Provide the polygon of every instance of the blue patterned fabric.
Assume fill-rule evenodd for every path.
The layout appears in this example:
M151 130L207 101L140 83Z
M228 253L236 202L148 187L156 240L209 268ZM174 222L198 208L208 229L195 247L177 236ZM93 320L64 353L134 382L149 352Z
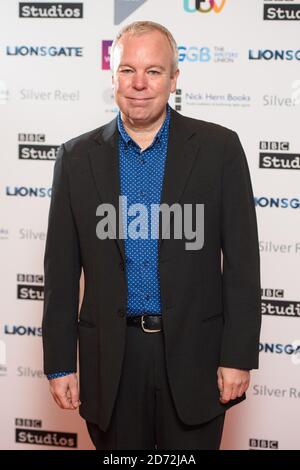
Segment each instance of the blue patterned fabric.
M147 210L135 212L131 215L127 215L127 236L124 240L126 260L126 273L128 293L127 300L127 316L138 315L145 312L153 314L161 313L160 285L158 267L158 237L151 237L151 231L158 234L158 220L154 221L151 215L151 204L160 204L161 194L167 151L170 117L170 108L167 104L167 114L165 120L150 146L142 151L125 130L120 113L118 115L117 122L120 135L119 144L119 163L121 195L127 197L127 206L123 205L123 220L125 221L125 213L132 204L143 204ZM130 223L138 218L140 222L139 237L134 239L130 234ZM144 232L141 226L146 227Z
M56 372L58 373L48 374L47 376L48 380L66 376L71 374L75 372Z

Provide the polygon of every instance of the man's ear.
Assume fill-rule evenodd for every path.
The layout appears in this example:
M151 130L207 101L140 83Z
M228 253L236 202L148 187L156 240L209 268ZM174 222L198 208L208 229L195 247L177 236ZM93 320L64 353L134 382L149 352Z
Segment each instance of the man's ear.
M174 93L176 90L176 86L178 77L180 73L180 71L178 68L174 73L172 77L171 78L171 93Z

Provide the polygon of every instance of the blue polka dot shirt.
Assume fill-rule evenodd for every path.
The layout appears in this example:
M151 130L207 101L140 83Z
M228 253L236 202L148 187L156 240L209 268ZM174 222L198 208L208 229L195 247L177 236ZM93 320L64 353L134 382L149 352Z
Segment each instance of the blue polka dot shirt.
M126 202L123 206L123 220L126 220L125 214L127 210L127 235L124 240L126 261L127 297L127 316L145 313L157 314L161 313L160 285L158 267L158 219L151 215L151 204L159 206L160 202L167 150L170 116L170 107L167 105L167 114L163 124L153 140L152 144L143 151L138 145L128 134L123 125L120 113L117 118L117 122L120 135L119 142L119 157L120 193L127 198Z

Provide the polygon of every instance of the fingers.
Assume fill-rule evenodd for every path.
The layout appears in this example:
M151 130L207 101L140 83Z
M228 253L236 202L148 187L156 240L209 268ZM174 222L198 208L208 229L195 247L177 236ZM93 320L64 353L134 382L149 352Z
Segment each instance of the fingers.
M223 390L220 397L220 402L224 404L229 402L232 398L233 395L234 397L234 388L231 384L224 382L223 389Z
M231 369L225 369L223 368L218 371L218 385L220 392L220 401L223 405L230 401L242 396L245 392L249 386L250 375L249 372Z
M70 409L74 410L75 409L70 398L65 390L57 390L52 394L56 402L60 408L65 409Z
M220 394L221 397L223 390L223 380L221 372L218 370L217 376L218 378L218 386Z
M69 392L70 390L70 399L72 404L75 410L80 404L81 404L79 400L79 391L77 381L70 385Z
M50 390L54 400L59 407L63 409L70 410L74 410L80 405L79 398L79 394L78 387L77 378L75 374L70 374L69 376L63 377L58 378L50 380Z

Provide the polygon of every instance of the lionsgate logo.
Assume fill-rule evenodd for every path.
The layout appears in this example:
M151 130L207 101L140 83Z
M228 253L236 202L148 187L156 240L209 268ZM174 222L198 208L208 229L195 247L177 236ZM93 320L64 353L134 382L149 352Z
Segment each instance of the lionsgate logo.
M19 2L19 17L22 18L41 19L45 18L52 19L79 19L83 18L83 3L65 3L49 2L45 3L37 2Z
M29 160L52 161L56 159L59 146L57 145L46 145L43 143L41 144L40 142L45 142L45 134L19 133L18 138L19 142L23 142L18 146L18 158L22 160Z
M279 289L267 288L262 290L262 299L261 303L262 309L262 314L271 316L276 317L285 317L300 318L300 301L281 300L284 298L284 289Z
M261 141L259 144L259 149L263 151L259 153L259 168L268 169L298 170L300 169L300 153L289 153L290 143L286 141Z
M295 339L289 343L271 343L273 342L267 343L259 343L259 353L263 353L287 356L292 364L298 366L300 365L300 339Z
M17 299L24 300L44 300L44 276L40 274L17 274Z
M269 2L264 4L264 10L263 19L271 21L295 21L300 20L300 4L293 3L294 0L288 0L276 0L276 5L275 2L271 3L270 4L271 0L266 0Z
M185 243L186 250L199 250L203 248L204 244L204 204L192 204L188 203L182 205L175 203L170 206L166 203L162 204L150 204L149 209L147 205L140 203L127 205L127 196L119 196L119 231L117 228L117 222L116 209L112 204L106 203L100 204L96 210L96 215L102 217L96 226L96 234L99 240L108 239L125 239L129 238L134 239L159 239L159 227L161 227L161 235L163 239L170 239L171 235L170 225L172 216L174 216L173 235L175 239L185 239L194 241ZM149 221L151 227L149 231ZM129 218L131 218L130 222L128 223Z
M21 56L23 57L28 56L35 57L33 56L46 57L83 57L83 47L67 46L37 46L19 45L17 46L6 46L6 55L11 56Z
M26 336L30 336L41 337L42 335L42 327L31 326L17 325L4 325L4 334L7 335Z
M249 441L249 450L261 450L265 449L270 450L278 450L279 448L279 441L275 440L258 439L254 438L250 438Z
M76 433L71 433L51 431L42 430L42 420L38 419L16 418L15 421L15 443L49 446L61 447L70 448L77 448L77 441L78 441Z
M267 49L256 49L258 50L249 49L248 56L249 60L262 60L271 61L269 60L281 61L279 60L286 61L284 60L290 61L294 60L299 61L300 59L300 49L283 49L279 50Z
M15 197L21 196L22 197L40 197L44 198L47 197L51 197L52 188L38 187L34 187L16 186L12 187L7 185L6 190L6 196Z

